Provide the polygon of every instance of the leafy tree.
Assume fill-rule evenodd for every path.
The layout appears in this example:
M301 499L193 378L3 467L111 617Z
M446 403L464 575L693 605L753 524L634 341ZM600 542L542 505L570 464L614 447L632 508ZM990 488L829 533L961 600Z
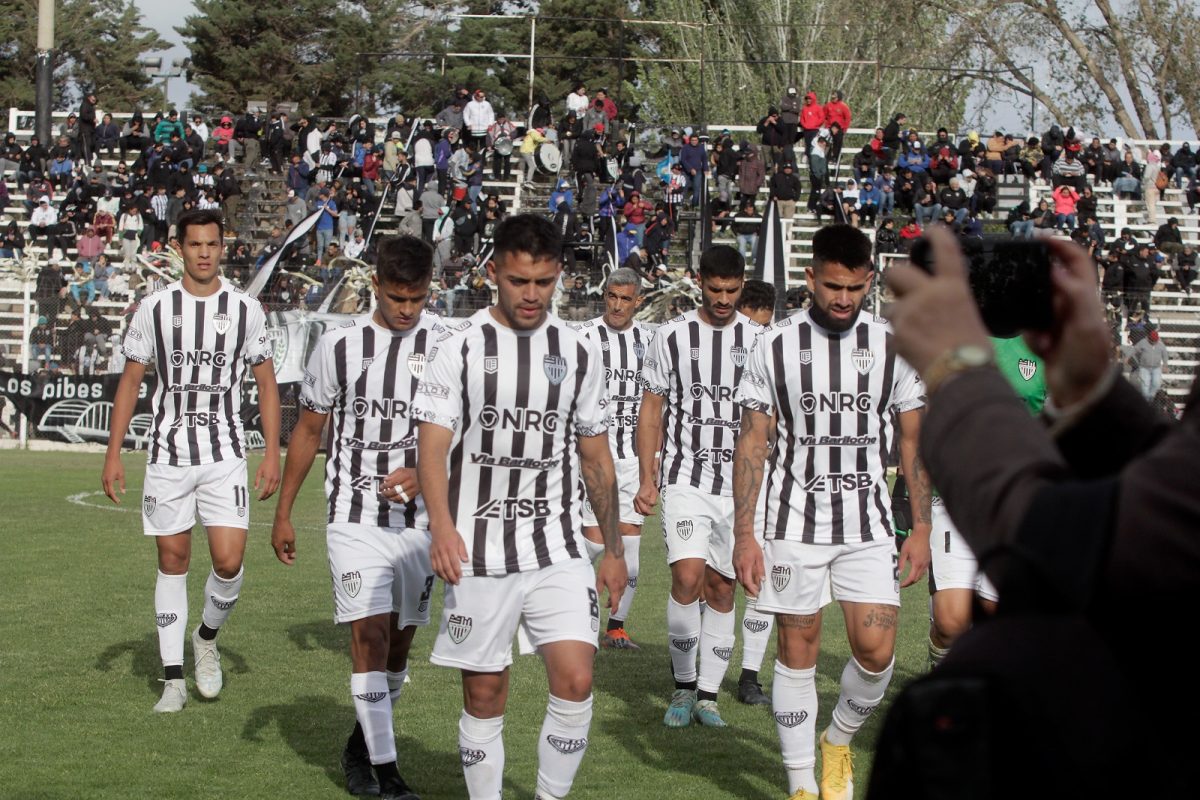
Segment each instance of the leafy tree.
M56 12L53 87L55 109L72 108L87 87L96 89L101 107L116 110L162 103L162 94L137 62L142 56L170 46L158 34L142 25L141 16L131 0L60 0ZM0 105L31 109L35 104L37 24L37 3L30 0L0 0Z

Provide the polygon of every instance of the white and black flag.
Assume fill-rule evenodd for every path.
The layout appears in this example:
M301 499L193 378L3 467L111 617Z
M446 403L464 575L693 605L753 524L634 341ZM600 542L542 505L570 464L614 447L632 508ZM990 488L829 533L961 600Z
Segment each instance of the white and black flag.
M787 262L782 227L777 207L776 201L769 200L764 211L754 256L755 260L754 278L776 286L776 303L775 316L778 320L785 315L787 284Z
M246 288L246 294L256 299L262 291L268 284L279 261L293 244L303 239L316 224L324 210L324 207L314 212L294 226L278 250L273 253L258 271Z

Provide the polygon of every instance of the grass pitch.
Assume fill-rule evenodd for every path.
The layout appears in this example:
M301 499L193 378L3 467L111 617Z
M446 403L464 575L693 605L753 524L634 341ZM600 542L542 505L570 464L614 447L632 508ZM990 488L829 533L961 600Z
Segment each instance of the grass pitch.
M226 681L220 699L206 702L193 690L190 642L186 649L189 702L182 714L159 716L150 711L162 690L153 615L154 547L141 533L140 508L144 453L125 456L129 493L116 511L98 489L103 457L97 454L0 452L0 755L0 796L7 798L345 798L338 759L355 716L349 694L348 630L332 623L332 598L324 547L321 463L316 464L297 503L298 563L290 569L276 562L268 540L275 500L253 505L242 598L220 638ZM732 695L740 668L740 636L720 702L729 729L665 729L661 721L672 686L665 643L665 603L670 581L656 519L649 519L644 532L641 579L629 626L641 653L600 651L595 670L595 713L589 746L572 798L734 798L778 800L788 794L770 709L741 706ZM418 633L395 723L403 775L426 800L465 797L457 750L457 725L461 704L458 673L427 662L441 608L439 589L431 627ZM505 728L506 764L505 798L532 799L536 778L536 739L544 713L547 686L539 658L516 658ZM906 591L891 696L926 667L927 591L924 581ZM818 673L819 731L827 724L848 650L841 615L834 609L825 619ZM189 632L199 621L199 600L210 563L202 532L196 535L189 585ZM858 796L865 792L873 744L883 719L878 713L855 739ZM772 645L763 671L769 689L774 650Z

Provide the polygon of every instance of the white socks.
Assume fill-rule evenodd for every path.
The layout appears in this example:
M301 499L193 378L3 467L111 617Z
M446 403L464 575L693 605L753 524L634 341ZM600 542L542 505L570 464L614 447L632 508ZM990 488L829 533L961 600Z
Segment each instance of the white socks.
M756 598L747 597L745 607L742 624L743 632L743 652L742 669L760 672L773 628L774 620L774 615L762 614L757 611L756 604Z
M351 689L357 718L363 732L372 765L395 762L397 758L392 717L392 705L386 672L373 671L364 673L352 673L351 678Z
M819 792L814 772L815 758L815 732L818 698L815 683L816 666L806 669L791 669L776 660L772 693L772 708L780 740L783 762L788 776L789 792L793 794L802 788L814 794Z
M239 596L243 580L244 569L239 569L238 573L233 578L227 579L219 577L214 571L210 571L205 588L205 600L202 615L202 621L208 627L215 630L220 628L227 619Z
M683 606L669 594L667 604L668 649L672 663L673 672L676 683L689 683L697 679L696 662L696 651L701 635L701 615L698 601Z
M390 697L393 705L397 702L401 694L408 672L407 666L402 670L397 672L387 671L386 676Z
M710 605L703 616L700 644L698 691L716 694L725 675L732 656L735 637L735 612L731 610L727 612L719 612Z
M841 679L841 692L833 712L832 722L825 734L827 742L834 745L848 745L852 737L861 727L882 701L893 672L894 658L882 672L872 673L864 668L852 657L844 669Z
M502 736L504 716L487 719L479 719L470 715L464 710L461 715L459 726L459 748L464 777L470 800L500 800L505 756Z
M159 571L157 577L155 592L155 611L161 661L164 666L182 666L184 658L184 645L188 614L187 581L187 573L180 575L169 575Z
M938 666L949 652L949 647L944 648L936 646L930 638L928 641L928 648L929 666L930 670Z
M578 702L567 701L550 694L547 711L538 741L538 763L537 796L544 798L561 798L568 795L588 744L588 736L592 715L592 696Z
M589 562L594 565L605 552L605 546L601 543L594 542L584 536L584 542Z
M612 617L622 622L628 619L628 615L635 595L640 569L640 549L641 535L637 536L622 536L628 577L627 586L618 605L617 613Z

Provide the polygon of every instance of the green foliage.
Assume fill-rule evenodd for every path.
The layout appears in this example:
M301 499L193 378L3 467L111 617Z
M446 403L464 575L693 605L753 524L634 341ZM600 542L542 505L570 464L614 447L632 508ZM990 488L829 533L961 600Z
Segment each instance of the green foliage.
M161 102L161 93L137 62L143 56L170 46L159 35L141 24L141 16L131 0L60 0L56 5L54 74L54 108L75 108L85 88L95 87L101 108L122 109ZM0 107L34 108L37 46L37 0L0 0Z

